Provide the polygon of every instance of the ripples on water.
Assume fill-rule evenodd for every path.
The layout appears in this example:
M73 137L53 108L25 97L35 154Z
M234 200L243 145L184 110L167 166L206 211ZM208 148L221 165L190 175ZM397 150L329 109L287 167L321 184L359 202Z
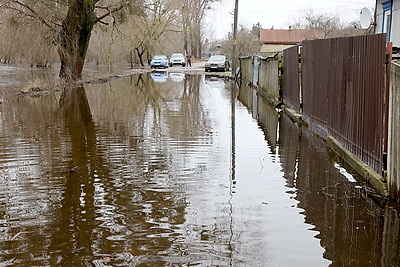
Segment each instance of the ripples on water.
M250 89L242 88L240 94L222 79L191 75L159 80L149 75L137 75L98 85L87 85L56 94L9 99L0 105L0 266L55 266L107 265L118 266L176 266L325 266L329 265L376 266L382 262L394 263L398 256L386 244L394 238L383 235L383 229L395 229L397 213L392 209L383 210L346 176L353 177L327 153L325 145L306 131L299 129L283 114L279 114Z

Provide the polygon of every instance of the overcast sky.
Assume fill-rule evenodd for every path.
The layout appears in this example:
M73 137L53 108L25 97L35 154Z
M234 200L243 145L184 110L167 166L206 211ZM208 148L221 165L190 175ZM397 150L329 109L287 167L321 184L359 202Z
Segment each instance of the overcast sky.
M345 21L351 21L358 20L360 12L363 7L368 7L372 11L375 7L375 0L351 0L347 1L343 0L282 0L278 1L268 0L239 0L239 24L250 27L258 22L265 28L286 29L297 20L307 11L312 10L316 14L337 14ZM233 18L234 0L219 0L219 2L214 4L213 11L208 14L207 25L212 37L217 38L221 38L225 37L228 31L231 31L231 26L233 23Z

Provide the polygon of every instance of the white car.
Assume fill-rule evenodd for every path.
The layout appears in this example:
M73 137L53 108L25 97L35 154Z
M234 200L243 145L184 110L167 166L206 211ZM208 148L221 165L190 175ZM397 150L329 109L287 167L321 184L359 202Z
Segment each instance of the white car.
M170 63L170 67L171 67L175 65L181 65L183 67L187 66L186 65L185 58L183 54L181 53L173 53L170 58L169 65Z

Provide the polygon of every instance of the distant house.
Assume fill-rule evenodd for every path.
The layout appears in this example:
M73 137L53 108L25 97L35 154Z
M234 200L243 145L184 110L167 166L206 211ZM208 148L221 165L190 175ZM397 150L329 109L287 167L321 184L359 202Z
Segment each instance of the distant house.
M387 42L392 42L394 47L400 47L400 0L377 0L376 2L375 21L376 25L375 29L375 33L387 33Z
M288 28L290 29L260 29L260 40L262 44L261 52L278 52L295 45L301 44L303 40L315 39L324 38L324 33L318 30L302 29L294 29Z

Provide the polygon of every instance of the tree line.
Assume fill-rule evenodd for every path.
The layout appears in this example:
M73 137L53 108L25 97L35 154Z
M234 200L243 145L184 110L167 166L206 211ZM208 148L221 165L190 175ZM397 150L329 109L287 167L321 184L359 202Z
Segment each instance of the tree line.
M217 0L51 0L0 0L0 31L3 35L0 39L0 58L3 63L23 63L35 66L47 66L55 62L61 62L59 77L66 81L80 79L85 61L90 60L110 65L115 61L125 61L136 62L143 66L156 53L162 51L171 53L177 50L189 53L196 57L201 56L205 38L203 27L205 14Z

